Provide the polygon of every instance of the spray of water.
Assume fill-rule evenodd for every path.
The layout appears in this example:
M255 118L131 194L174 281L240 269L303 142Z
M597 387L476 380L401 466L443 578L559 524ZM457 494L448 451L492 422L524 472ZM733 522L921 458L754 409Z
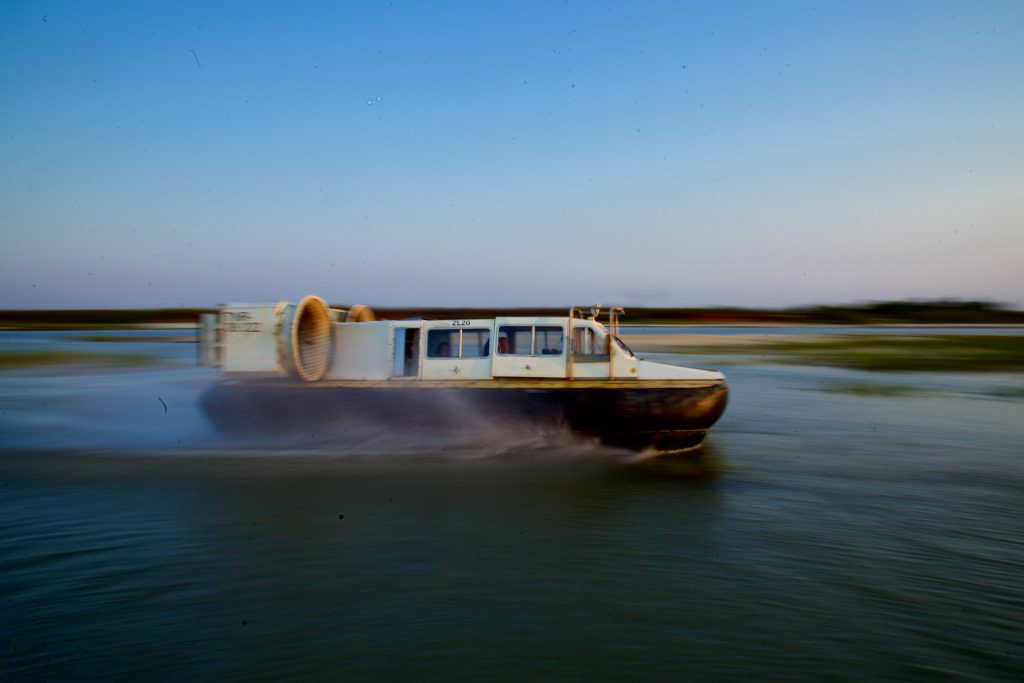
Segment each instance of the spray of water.
M627 460L635 454L600 446L594 439L574 434L559 411L543 403L509 406L478 391L330 391L285 387L278 390L248 391L219 382L216 374L206 369L180 368L54 375L38 374L0 377L0 450L36 450L133 454L174 453L184 456L211 453L294 457L298 454L360 458L440 458L444 459L533 458Z

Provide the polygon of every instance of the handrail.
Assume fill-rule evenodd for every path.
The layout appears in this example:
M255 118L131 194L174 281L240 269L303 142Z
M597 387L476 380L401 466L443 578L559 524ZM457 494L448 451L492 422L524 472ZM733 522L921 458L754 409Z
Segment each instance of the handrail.
M617 337L619 333L619 320L618 318L619 314L625 315L625 310L621 307L614 307L609 310L609 326L611 334Z
M567 376L572 380L574 373L574 336L572 321L579 315L580 319L586 319L597 323L600 315L602 306L598 304L590 308L591 316L584 318L583 307L575 306L570 306L568 313L568 331ZM608 329L605 340L606 350L609 356L609 379L614 378L614 345L613 338L617 338L619 334L619 315L625 315L625 309L621 307L609 307L608 312Z
M601 306L599 303L598 305L589 307L590 311L590 316L585 318L584 309L587 307L577 306L570 306L568 316L570 320L575 319L578 313L580 320L589 320L597 322L597 318L599 317L601 310Z

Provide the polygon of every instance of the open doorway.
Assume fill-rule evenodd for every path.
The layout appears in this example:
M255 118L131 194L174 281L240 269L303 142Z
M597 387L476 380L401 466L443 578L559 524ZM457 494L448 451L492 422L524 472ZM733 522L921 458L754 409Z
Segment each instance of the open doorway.
M415 377L419 375L419 367L420 329L406 329L404 337L403 354L402 375L408 377Z
M415 328L396 327L394 331L394 352L392 377L419 377L420 335L420 330Z

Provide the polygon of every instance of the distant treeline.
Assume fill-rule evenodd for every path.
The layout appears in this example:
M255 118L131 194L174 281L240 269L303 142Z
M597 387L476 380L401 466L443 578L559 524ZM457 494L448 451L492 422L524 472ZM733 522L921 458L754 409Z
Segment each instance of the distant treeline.
M792 314L806 318L808 322L817 322L837 324L912 323L931 324L1024 324L1024 311L1012 310L998 303L982 301L938 300L916 301L892 301L840 306L812 306L790 309Z
M131 325L182 323L195 323L201 313L216 312L214 308L156 308L154 309L73 309L33 310L0 310L0 327L59 328L81 328Z
M761 309L734 307L628 307L622 320L624 324L650 323L657 324L901 324L1024 324L1024 311L1011 310L998 303L984 301L929 300L925 301L896 301L830 306L819 305L781 309ZM555 308L375 308L378 317L390 319L420 316L427 318L488 318L497 316L536 315L565 316L568 308Z
M622 320L626 324L654 323L711 324L1024 324L1024 311L1012 310L1000 304L986 301L934 300L919 301L915 300L829 306L820 305L781 309L760 309L733 307L629 307ZM159 309L8 310L0 311L0 327L51 328L95 327L196 322L200 314L214 312L213 308L163 308ZM380 307L374 309L380 319L423 318L430 319L463 318L467 319L525 315L564 316L568 311L567 307L545 308Z
M782 324L803 322L795 316L782 311L736 308L679 308L627 307L625 316L620 318L624 324L649 323L696 323L719 322L752 323L775 323ZM373 308L379 319L398 319L420 317L428 319L485 319L500 316L568 316L568 307L491 308ZM602 322L607 316L608 308L603 308L600 315ZM589 315L589 309L584 309L584 314Z

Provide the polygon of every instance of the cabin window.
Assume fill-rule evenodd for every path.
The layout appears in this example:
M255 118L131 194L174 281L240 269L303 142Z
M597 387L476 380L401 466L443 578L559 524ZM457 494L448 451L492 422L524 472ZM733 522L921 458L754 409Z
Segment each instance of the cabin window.
M535 339L535 354L546 355L559 355L562 353L563 341L563 329L560 327L539 327L536 328Z
M533 326L502 326L499 328L498 339L497 353L503 355L532 355L533 333Z
M573 330L573 355L579 357L602 356L606 361L608 353L605 346L598 338L595 334L593 329L588 327L578 327Z
M431 358L441 358L458 357L459 349L459 340L460 330L440 329L429 330L428 339L427 355Z
M498 334L497 354L502 355L561 355L563 348L563 328L555 326L500 326Z
M484 329L446 329L433 329L428 332L427 354L428 358L477 358L489 356L489 342L490 330Z
M489 354L489 344L490 330L484 329L462 329L461 358L474 358L487 357Z

